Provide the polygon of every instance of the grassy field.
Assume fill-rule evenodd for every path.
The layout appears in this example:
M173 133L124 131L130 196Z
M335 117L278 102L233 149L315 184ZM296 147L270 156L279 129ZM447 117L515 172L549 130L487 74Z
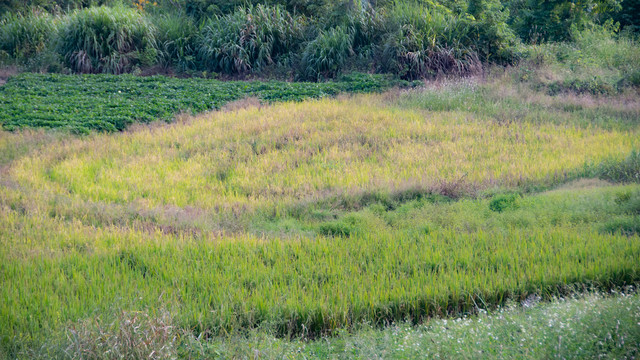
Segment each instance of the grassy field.
M139 125L118 133L91 133L85 136L34 129L0 133L0 354L10 357L50 356L67 357L76 350L121 341L130 323L119 317L132 315L151 331L141 353L149 353L166 340L168 325L180 333L180 341L199 339L181 351L206 350L251 332L282 338L333 336L368 324L375 329L393 323L418 324L433 316L468 315L536 295L544 300L585 289L610 290L640 281L640 205L639 104L636 96L551 95L512 83L506 74L488 80L435 83L426 88L267 105L251 101L233 102L222 110L195 117L184 116L172 124ZM309 348L333 358L334 344L353 341L355 335L341 336ZM95 343L88 340L104 327L119 334ZM6 85L5 92L23 81L39 79L24 75ZM416 338L426 330L401 328L400 333ZM73 98L62 91L50 103L63 104ZM542 346L522 356L536 358L550 348ZM228 357L245 357L243 350L226 349ZM391 328L364 336L388 338ZM638 341L635 331L624 325L632 341ZM610 311L630 312L631 303ZM368 359L369 348L353 354ZM284 354L298 346L288 342ZM402 357L394 349L389 356ZM461 352L473 356L471 348Z

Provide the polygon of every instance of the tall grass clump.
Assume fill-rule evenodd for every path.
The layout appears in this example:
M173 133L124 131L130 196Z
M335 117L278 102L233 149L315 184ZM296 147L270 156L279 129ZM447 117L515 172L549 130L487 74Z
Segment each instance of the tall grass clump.
M180 71L185 71L195 67L195 60L197 29L191 18L184 16L172 14L164 14L154 18L154 23L157 28L156 38L158 51L158 60L159 64L166 68L173 67Z
M370 57L382 41L388 30L386 12L382 9L378 10L370 6L360 11L353 11L349 13L348 22L348 26L353 35L353 47L361 57Z
M343 66L349 57L354 54L353 49L353 36L349 31L342 27L336 27L327 31L323 31L312 41L308 43L302 56L301 63L301 74L305 79L318 80L335 76Z
M241 74L257 70L277 62L279 57L294 51L302 39L303 29L303 22L301 18L293 17L290 13L278 6L274 7L258 5L238 8L234 13L209 19L202 28L198 42L199 50L198 55L202 66L213 71L231 74Z
M38 13L34 12L28 15L18 14L9 14L0 21L0 53L1 57L8 58L9 62L15 62L19 64L24 64L34 60L46 53L50 53L51 45L57 34L57 18L45 12Z
M381 71L395 73L403 78L412 79L423 78L445 73L450 74L463 75L480 71L481 65L478 55L467 45L470 41L469 36L472 30L470 22L451 13L446 8L440 7L427 8L417 3L397 3L391 10L389 16L389 24L392 29L381 48Z
M155 64L157 57L155 27L144 14L136 10L122 6L108 7L101 6L89 8L75 11L66 18L61 27L58 48L59 53L63 56L67 66L77 73L104 73L119 74L131 71L137 66L149 66Z

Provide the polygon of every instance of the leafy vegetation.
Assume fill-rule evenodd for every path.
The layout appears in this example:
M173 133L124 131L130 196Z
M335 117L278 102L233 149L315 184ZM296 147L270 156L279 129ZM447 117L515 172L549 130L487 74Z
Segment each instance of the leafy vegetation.
M68 66L74 71L80 73L100 73L119 74L131 71L134 66L155 64L157 56L155 33L156 29L143 15L132 9L120 6L111 8L103 7L97 7L80 10L74 12L62 21L58 50Z
M230 15L213 17L204 25L199 40L199 56L204 66L213 71L228 73L245 73L252 70L259 70L265 66L278 61L278 57L293 51L302 38L302 27L301 20L293 17L287 12L280 8L259 5L255 7L240 8Z
M35 13L30 15L15 14L11 14L0 20L0 61L12 59L16 62L24 64L27 69L36 70L54 70L58 62L55 53L51 50L53 41L56 37L58 20L53 16L46 13Z
M351 34L341 27L337 27L321 33L311 42L307 46L303 54L301 62L301 66L303 70L303 78L315 80L334 77L346 62L348 57L353 54L353 42Z
M323 83L245 82L225 82L203 79L178 79L159 76L142 78L129 75L123 76L95 75L75 76L23 74L9 80L7 84L0 88L0 106L4 109L0 115L0 124L4 130L12 130L23 127L61 128L79 133L85 133L91 130L106 131L118 131L135 122L147 123L158 119L170 121L178 114L184 112L197 113L220 108L228 102L252 96L267 102L297 100L330 96L343 92L366 92L383 90L392 86L410 86L410 83L395 81L380 76L354 75L341 82Z
M167 71L190 75L203 71L238 77L255 76L319 80L338 76L350 70L390 73L406 79L413 79L446 75L465 75L478 73L491 64L514 64L536 51L542 41L569 40L588 52L591 46L583 46L585 33L604 32L612 39L617 38L620 25L614 19L620 19L629 32L635 25L628 20L630 8L622 8L617 0L584 1L577 5L565 0L541 3L531 0L516 0L503 3L497 0L441 1L407 0L400 1L296 0L261 2L245 2L221 0L121 1L70 1L62 2L39 0L31 3L59 15L53 16L35 7L30 13L15 4L16 15L10 12L0 24L3 33L7 34L0 60L40 71L88 73L112 73L157 71L158 64ZM570 79L566 84L557 83L551 88L610 93L610 87L602 88L588 79ZM637 86L637 72L630 72L622 86ZM595 38L589 44L601 49L611 47L611 39L598 46ZM557 58L562 62L566 56L573 64L576 56L566 51ZM40 56L35 65L29 62L33 52ZM558 44L545 42L546 52ZM90 6L105 3L111 6Z

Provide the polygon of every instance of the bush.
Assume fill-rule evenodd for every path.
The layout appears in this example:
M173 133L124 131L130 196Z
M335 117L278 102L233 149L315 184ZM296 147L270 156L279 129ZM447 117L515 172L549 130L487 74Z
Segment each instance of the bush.
M308 43L303 53L300 66L301 77L310 80L318 80L335 76L343 67L349 56L353 55L353 35L340 26L327 31L323 31L312 41Z
M516 59L514 48L516 40L515 35L506 22L508 19L508 10L505 10L502 4L499 0L470 0L468 11L474 18L472 36L475 47L482 59L486 61L491 60L509 63L513 63Z
M620 23L623 29L630 31L640 31L640 0L622 0L620 9L614 16L614 20Z
M489 205L489 210L496 212L502 212L508 209L514 209L518 207L517 201L520 195L512 193L497 195L492 199Z
M129 72L137 66L150 66L156 62L157 54L155 34L156 30L146 16L136 10L122 6L114 7L96 7L74 11L62 24L58 48L59 53L63 56L66 63L73 71L81 73L97 73L101 72L115 74Z
M633 182L640 183L640 152L634 150L629 156L621 161L605 161L598 167L597 172L600 178L606 180L617 182Z
M207 21L200 34L198 43L200 48L198 55L203 66L212 71L230 74L240 74L258 70L267 65L274 64L279 56L295 51L302 39L302 19L293 17L285 10L279 7L273 7L258 5L238 9L232 14L224 16L217 16Z
M57 19L47 13L32 13L26 16L21 14L11 15L4 18L0 23L0 50L6 53L9 58L21 63L44 52L49 49L52 41L55 37L57 32Z
M511 25L520 38L526 41L533 42L549 40L554 41L562 41L571 40L576 30L581 31L596 23L602 23L609 18L616 11L620 9L619 0L587 0L578 2L566 0L512 0L509 7L511 11Z

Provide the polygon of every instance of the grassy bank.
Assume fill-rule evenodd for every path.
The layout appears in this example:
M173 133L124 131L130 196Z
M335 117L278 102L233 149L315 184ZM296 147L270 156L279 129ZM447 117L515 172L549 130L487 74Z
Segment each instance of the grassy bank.
M52 341L40 354L63 357L60 350L65 349L71 354L101 353L106 345L118 349L119 354L130 354L135 351L146 354L162 349L165 356L177 355L190 358L215 357L234 359L256 358L355 359L386 359L431 358L464 359L472 358L497 359L515 358L526 359L557 358L573 359L596 358L633 358L638 356L640 300L638 294L611 296L595 294L573 298L554 299L554 303L538 303L535 295L520 304L512 304L496 310L452 319L433 319L417 327L403 321L383 329L362 325L354 332L341 332L336 336L310 341L303 339L286 340L274 337L268 332L259 330L251 332L246 336L207 340L177 333L171 327L171 320L162 312L158 320L148 321L145 313L119 313L119 321L132 320L136 327L128 327L121 336L113 334L113 328L93 319L78 323L76 337L60 343ZM144 341L150 339L158 340L153 347L146 347ZM126 340L132 340L133 346L122 346ZM104 340L98 345L94 342L96 338Z

